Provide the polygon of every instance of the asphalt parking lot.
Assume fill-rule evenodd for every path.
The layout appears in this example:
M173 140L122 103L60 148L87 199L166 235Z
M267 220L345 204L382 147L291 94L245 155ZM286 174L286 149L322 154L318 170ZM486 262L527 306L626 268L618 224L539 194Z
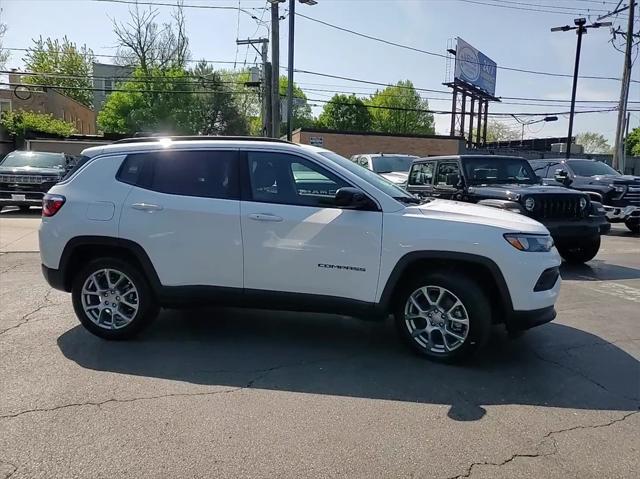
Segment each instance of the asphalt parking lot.
M0 478L231 477L317 477L542 478L635 478L640 468L640 238L615 225L595 260L582 267L562 267L563 284L556 320L513 341L497 328L488 349L468 366L443 366L412 356L395 336L392 326L336 316L223 309L162 312L156 323L139 339L129 342L106 342L93 337L77 324L68 295L50 289L41 276L34 232L39 220L35 210L30 216L7 211L0 216Z

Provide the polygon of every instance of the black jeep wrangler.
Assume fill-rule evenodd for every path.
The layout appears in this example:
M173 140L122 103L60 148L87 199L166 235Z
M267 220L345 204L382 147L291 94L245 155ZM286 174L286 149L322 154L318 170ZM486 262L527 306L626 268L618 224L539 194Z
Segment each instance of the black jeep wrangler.
M526 215L544 224L550 232L561 255L566 262L579 263L588 261L595 257L600 247L600 235L608 233L610 227L601 204L591 200L588 194L557 186L544 186L527 161L519 157L488 155L461 155L444 157L432 157L415 160L409 174L407 190L420 197L442 198L476 203L499 208Z
M640 176L623 175L604 162L588 159L543 159L529 161L537 175L543 178L545 184L562 186L585 192L594 200L603 204L607 217L611 223L624 223L630 231L636 234L640 233Z

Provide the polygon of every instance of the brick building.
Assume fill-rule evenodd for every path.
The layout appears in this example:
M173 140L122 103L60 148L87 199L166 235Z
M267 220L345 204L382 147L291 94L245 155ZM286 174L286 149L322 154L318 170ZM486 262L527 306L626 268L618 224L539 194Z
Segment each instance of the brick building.
M428 156L449 155L458 154L464 150L464 142L462 138L440 135L413 135L365 132L345 132L333 130L305 128L296 130L291 134L294 143L309 144L326 148L348 158L355 154L378 153L396 153L416 155L421 157Z
M92 66L94 92L93 93L93 104L96 115L100 112L106 100L113 89L117 84L126 80L126 78L130 77L133 71L133 67L127 66L100 63L94 62Z
M47 88L40 91L33 89L20 91L17 95L13 88L8 89L0 89L0 111L14 111L19 110L50 114L56 118L72 123L79 134L96 134L96 115L93 110L52 88ZM9 84L22 84L19 73L9 75Z

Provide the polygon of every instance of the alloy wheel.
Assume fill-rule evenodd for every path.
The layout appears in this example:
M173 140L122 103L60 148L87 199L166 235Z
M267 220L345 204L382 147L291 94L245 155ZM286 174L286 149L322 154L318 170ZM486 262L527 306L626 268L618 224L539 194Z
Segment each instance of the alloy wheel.
M123 328L130 324L137 315L139 308L139 295L138 290L130 278L122 272L115 269L102 269L96 271L89 276L84 283L81 294L82 307L86 316L99 327L110 330Z

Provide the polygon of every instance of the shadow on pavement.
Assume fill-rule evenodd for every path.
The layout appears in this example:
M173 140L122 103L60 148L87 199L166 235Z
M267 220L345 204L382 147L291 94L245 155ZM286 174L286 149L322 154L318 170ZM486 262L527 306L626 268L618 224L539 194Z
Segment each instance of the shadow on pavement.
M436 364L415 356L400 342L389 323L372 323L336 316L226 309L191 311L165 311L147 333L137 340L125 342L107 342L94 337L79 325L58 337L58 344L64 356L82 367L100 371L189 382L195 384L246 387L307 393L449 405L449 417L461 421L479 420L486 414L482 406L516 404L582 409L633 411L638 408L640 363L620 348L584 331L553 323L530 331L518 340L509 340L497 330L486 350L467 365L459 366Z
M563 262L560 269L562 280L568 280L597 281L636 279L640 278L640 269L631 267L617 265L601 260L594 260L586 264L571 265Z

